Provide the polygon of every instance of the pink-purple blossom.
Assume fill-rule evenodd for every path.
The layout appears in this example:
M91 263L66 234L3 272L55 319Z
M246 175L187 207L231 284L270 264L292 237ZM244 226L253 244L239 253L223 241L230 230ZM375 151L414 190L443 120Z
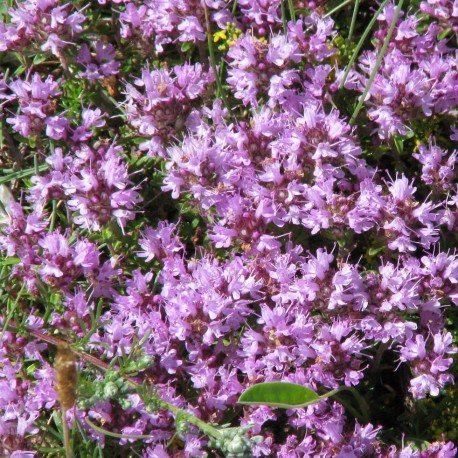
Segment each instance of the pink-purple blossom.
M325 1L239 0L236 5L218 0L101 0L86 4L47 0L24 0L5 10L0 23L0 49L5 67L0 76L2 182L9 181L11 196L0 201L1 288L6 311L0 319L0 456L37 456L37 440L58 407L53 368L53 339L68 341L83 356L78 364L82 382L76 406L67 413L68 424L81 423L72 433L105 447L111 440L124 451L150 457L223 456L194 424L153 399L156 395L207 424L246 427L253 457L453 457L457 448L446 438L426 432L424 451L403 440L403 428L413 430L414 406L437 399L454 384L456 345L455 308L458 304L458 258L455 247L458 213L456 156L458 75L454 37L458 26L456 1L423 1L401 13L357 120L351 114L366 87L395 15L396 3L389 2L378 17L372 34L343 83L344 71L356 43L342 35L348 10L328 18ZM238 396L252 385L276 380L300 384L321 394L342 386L364 399L332 397L302 408L288 409L237 405ZM379 414L384 401L400 410L389 421ZM86 418L118 436L110 438L91 428ZM209 50L216 33L225 45ZM374 13L366 4L362 16Z

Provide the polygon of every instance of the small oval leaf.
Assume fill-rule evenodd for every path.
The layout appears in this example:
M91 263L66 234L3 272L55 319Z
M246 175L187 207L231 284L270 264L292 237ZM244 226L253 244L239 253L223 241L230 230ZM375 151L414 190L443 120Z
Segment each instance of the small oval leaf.
M239 398L238 403L248 405L265 405L273 407L288 408L294 408L303 407L320 401L320 397L312 390L301 385L287 382L267 382L250 386Z

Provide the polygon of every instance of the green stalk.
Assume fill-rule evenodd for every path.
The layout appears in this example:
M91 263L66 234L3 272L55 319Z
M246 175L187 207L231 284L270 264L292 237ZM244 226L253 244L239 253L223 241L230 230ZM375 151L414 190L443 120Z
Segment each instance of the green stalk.
M100 427L96 425L86 417L85 422L93 429L98 432L107 436L116 438L121 439L125 438L126 439L133 439L140 440L154 438L154 436L148 435L141 435L123 434L115 433Z
M287 31L287 27L286 10L284 0L282 0L280 4L281 8L281 15L282 17L283 31L286 36Z
M404 0L400 0L397 7L385 41L381 49L378 57L374 67L369 78L368 82L357 106L349 122L350 125L354 125L356 118L363 106L366 97L374 80L380 66L385 55L388 46L394 31L395 26L403 4Z
M355 0L355 5L353 11L350 27L350 28L347 40L347 45L349 44L353 35L354 30L356 22L356 20L359 8L360 0Z
M55 199L52 200L52 205L51 218L49 228L49 232L51 232L54 230L57 216L57 207L58 207L57 203Z
M231 108L227 99L222 85L220 73L216 64L216 59L213 46L213 39L211 31L211 27L209 17L208 8L204 1L204 8L206 28L207 40L209 50L210 62L215 76L215 80L217 88L217 95L223 102L227 109L231 112Z
M66 458L73 458L73 455L71 450L70 441L70 437L69 430L66 418L66 409L61 405L62 420L63 432L63 439L65 451Z
M324 15L323 14L323 19L324 19L330 16L353 1L354 0L347 0L338 5L330 11Z
M314 404L320 401L328 398L333 397L349 411L354 417L359 419L365 423L369 423L369 416L368 412L369 410L366 402L364 399L354 387L341 386L322 395L320 395L318 400L309 401L296 407L305 407L309 405ZM343 391L349 391L357 401L360 410L359 412L350 405L337 396L338 392L339 393Z
M288 7L290 15L292 22L295 22L296 20L295 11L294 7L293 0L287 0L288 2Z
M180 419L197 426L204 434L214 439L219 439L222 437L222 433L216 428L210 425L188 412L165 401L153 392L154 393L149 393L150 399L141 399L147 404L153 404L158 407L171 412L180 417ZM95 357L84 352L72 349L74 353L87 362L95 366L104 371L110 370L110 365L102 361ZM46 335L27 327L29 334L43 341L56 345L64 343L63 340L55 337ZM120 375L126 382L129 386L136 390L140 396L142 386L132 379L126 376Z
M12 318L17 307L20 299L25 288L25 283L23 283L19 292L16 298L8 315L5 320L1 335L0 336L0 341L2 341L5 333L8 327L9 323Z
M6 183L11 181L14 180L25 178L35 175L40 172L46 171L49 167L49 165L47 164L40 164L35 167L26 169L11 173L5 176L1 177L0 178L0 184Z
M352 413L355 417L361 419L363 423L368 423L370 419L369 416L369 409L367 404L364 398L360 394L354 387L348 387L344 386L341 391L349 391L353 396L358 404L359 410L359 414L355 415L352 411ZM343 404L349 411L353 410L355 413L356 411L355 409L351 408L347 405Z
M384 0L374 15L366 28L357 45L354 50L346 69L341 83L339 89L343 88L349 73L355 61L358 56L361 49L375 22L383 9L390 0Z

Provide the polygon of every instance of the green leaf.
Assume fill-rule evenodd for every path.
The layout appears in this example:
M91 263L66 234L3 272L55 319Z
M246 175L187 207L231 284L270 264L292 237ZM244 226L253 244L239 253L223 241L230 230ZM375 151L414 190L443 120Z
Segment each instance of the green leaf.
M437 36L438 41L439 40L442 40L448 37L452 30L451 28L445 28L445 29L439 32Z
M404 146L403 139L400 135L395 135L393 138L393 140L397 150L400 155L402 154L404 150Z
M375 256L387 247L384 245L380 246L371 247L368 252L369 256Z
M0 176L0 184L6 183L14 180L21 179L38 174L40 172L46 171L50 166L47 164L42 164L35 167L30 168L10 173L5 176Z
M246 390L239 398L238 403L248 405L265 405L273 407L288 408L296 408L301 407L321 401L320 397L312 390L301 385L287 382L267 382L254 385Z
M129 165L136 168L145 168L149 169L153 167L155 165L154 164L158 162L157 158L153 158L145 156L142 156L138 157L132 157L129 162ZM139 143L143 142L146 139L143 138L139 139L135 139L134 142Z
M124 236L121 229L116 221L112 219L109 222L102 230L102 233L106 241L111 241L111 242L123 240Z
M0 20L4 23L8 15L8 6L6 2L0 2Z
M26 67L23 65L19 65L16 69L13 74L14 77L17 77L25 73L26 71Z
M181 45L181 50L183 53L187 53L195 48L195 47L194 43L190 42L183 42Z
M36 65L40 64L43 62L45 62L48 56L45 54L36 54L33 59L33 64Z
M17 257L6 257L4 258L0 258L0 265L3 266L12 265L16 264L20 262L20 259Z

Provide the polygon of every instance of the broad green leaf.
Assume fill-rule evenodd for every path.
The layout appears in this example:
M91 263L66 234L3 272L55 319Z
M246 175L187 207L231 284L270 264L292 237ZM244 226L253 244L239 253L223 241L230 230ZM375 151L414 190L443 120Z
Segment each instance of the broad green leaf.
M238 403L248 405L265 405L273 407L288 408L296 408L315 403L320 401L320 397L312 390L301 385L287 382L267 382L254 385L246 390L239 398Z

